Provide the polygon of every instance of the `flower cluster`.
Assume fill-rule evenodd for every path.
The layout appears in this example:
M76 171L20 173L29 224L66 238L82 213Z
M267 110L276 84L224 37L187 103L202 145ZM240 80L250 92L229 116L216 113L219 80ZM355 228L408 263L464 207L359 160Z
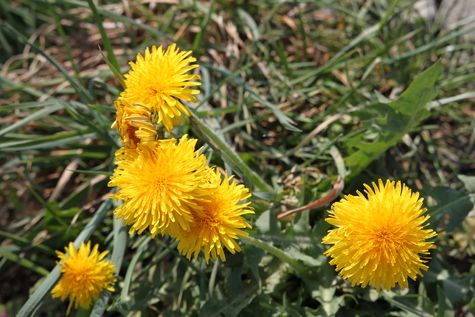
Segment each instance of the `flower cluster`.
M125 76L125 89L115 103L117 117L113 125L118 129L123 147L115 153L117 166L109 183L111 187L115 186L119 188L118 192L110 197L124 201L114 212L118 219L123 218L126 225L130 225L130 233L136 232L141 233L148 229L152 236L169 234L179 241L178 248L189 260L193 254L195 259L203 248L206 262L211 258L225 260L224 248L233 253L241 249L234 239L247 234L243 229L250 227L242 215L253 213L253 209L246 203L238 203L250 197L249 190L226 175L222 176L217 169L209 167L205 157L196 146L197 140L184 135L180 138L166 138L167 133L184 121L184 115L191 116L190 112L178 99L196 102L197 90L186 88L201 85L198 81L201 76L184 74L199 66L191 64L197 60L190 56L191 52L180 52L173 43L165 52L162 47L146 49L145 56L138 54L136 61L130 63L132 69Z
M418 275L422 275L421 270L428 270L427 263L429 249L435 248L434 243L424 241L437 235L432 229L424 229L429 216L422 216L427 209L422 207L423 199L400 182L388 181L384 184L380 179L377 186L374 182L372 188L365 183L367 199L361 192L357 192L358 196L347 195L339 202L334 203L329 217L325 220L335 226L323 239L323 243L334 245L324 253L332 258L329 264L336 265L336 269L342 277L352 282L352 286L359 284L363 287L374 285L378 291L382 287L388 290L398 284L402 288L408 288L408 277L415 280Z
M116 110L116 119L111 127L119 131L122 146L115 154L117 167L109 183L110 188L116 186L120 189L111 198L124 201L114 212L118 220L123 217L125 225L130 225L129 233L138 232L139 234L148 229L152 236L169 234L177 239L179 251L189 259L197 257L203 248L207 264L210 258L226 260L224 249L232 253L242 250L235 240L249 234L241 229L251 228L242 215L254 213L253 208L249 206L250 202L240 203L251 196L249 190L226 175L222 176L218 169L208 166L205 156L196 148L197 140L184 135L180 138L167 138L173 128L185 120L183 115L191 116L190 112L178 99L196 102L194 95L200 91L185 87L198 85L200 76L184 74L198 66L189 64L195 62L195 58L189 56L192 52L180 52L173 43L165 52L161 47L146 48L145 57L138 53L136 62L130 63L132 69L125 75L125 89L114 103ZM88 309L103 290L114 291L110 284L115 282L113 264L103 259L108 252L98 253L98 245L91 251L90 242L76 250L73 243L66 247L66 254L57 251L62 262L62 277L52 292L53 297L70 298L69 314L71 307Z

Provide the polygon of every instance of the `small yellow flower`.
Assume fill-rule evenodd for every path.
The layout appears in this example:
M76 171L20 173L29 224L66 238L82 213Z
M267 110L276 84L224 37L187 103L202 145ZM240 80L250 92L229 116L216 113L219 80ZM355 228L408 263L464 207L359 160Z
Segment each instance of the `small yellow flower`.
M109 183L110 187L115 186L119 187L119 191L110 198L121 199L125 202L114 211L118 218L124 218L124 223L131 226L129 233L136 231L140 234L148 227L153 237L161 230L162 235L175 227L180 227L188 231L192 219L192 210L200 209L196 202L207 198L206 186L200 186L208 169L205 156L195 151L196 139L188 139L185 134L178 142L174 139L166 140L157 140L154 145L146 145L138 144L135 149L123 148L116 152L117 166Z
M225 246L233 255L236 251L241 251L240 247L235 240L240 236L246 236L249 234L241 229L251 227L246 220L241 215L254 213L253 208L248 206L250 202L238 204L241 201L250 197L249 190L242 185L238 185L234 180L230 182L230 178L226 175L222 180L217 170L211 170L208 176L208 181L211 186L207 191L211 198L210 201L201 201L196 203L202 208L195 211L193 220L188 231L182 229L169 233L176 237L179 242L178 246L178 250L189 259L190 259L194 252L194 258L197 258L202 248L204 248L204 254L207 264L210 257L216 260L218 254L222 261L226 260L224 249Z
M124 147L135 148L138 143L147 144L153 143L157 138L157 131L151 119L151 113L149 108L140 104L132 104L126 98L119 97L117 101L113 102L117 111L117 117L111 127L112 128L117 127L118 130L121 136L121 140Z
M424 224L430 216L423 216L427 209L422 207L423 198L419 198L419 193L414 193L401 182L387 181L385 185L381 179L377 185L373 182L373 189L365 183L367 199L361 192L357 192L358 196L347 195L339 202L334 203L329 217L325 220L338 228L331 229L321 242L334 245L324 253L331 258L330 264L335 265L340 276L352 282L352 286L360 283L363 288L369 285L374 285L379 292L381 286L388 291L397 284L402 288L408 287L408 277L415 280L418 274L422 276L421 270L428 270L427 263L429 249L435 248L434 243L424 241L437 235L432 229L422 229L429 224Z
M66 254L61 252L57 251L58 256L64 263L56 262L62 267L61 271L62 275L58 283L52 290L52 298L60 297L63 302L69 295L70 303L67 310L67 314L69 315L73 303L76 310L80 306L85 309L89 309L93 300L97 299L103 290L115 291L111 284L116 281L114 264L108 261L103 259L109 251L98 253L98 245L95 245L91 253L91 245L90 241L86 244L82 243L78 251L72 242L69 243L69 248L65 247Z
M180 52L174 43L165 51L160 47L153 46L151 52L148 47L145 52L145 57L138 53L136 62L130 62L132 69L125 75L126 89L120 94L132 103L143 104L150 108L153 120L158 124L162 123L169 133L173 128L185 120L182 114L190 116L190 112L178 99L195 102L198 100L192 94L198 94L199 90L186 88L186 86L199 86L201 83L192 80L200 80L201 76L186 74L185 73L199 66L189 64L195 62L195 58L189 56L192 52Z

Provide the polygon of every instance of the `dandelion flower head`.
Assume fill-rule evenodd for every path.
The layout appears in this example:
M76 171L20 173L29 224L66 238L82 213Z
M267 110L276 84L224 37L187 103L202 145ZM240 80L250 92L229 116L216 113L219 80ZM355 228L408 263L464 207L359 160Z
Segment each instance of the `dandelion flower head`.
M138 143L147 144L153 143L157 137L157 131L151 119L151 114L150 110L147 106L139 104L132 104L126 98L119 97L117 101L113 102L117 111L117 117L112 126L112 128L117 127L120 134L122 143L124 147L135 148Z
M358 191L358 196L347 195L339 202L333 204L333 209L329 211L330 217L325 220L335 226L323 239L322 243L334 245L324 253L331 258L330 264L335 265L340 276L352 282L352 286L359 284L363 287L374 285L379 292L381 287L389 290L397 284L402 288L408 287L408 277L415 280L418 274L422 276L421 270L428 270L427 263L429 249L435 248L434 243L424 241L437 235L432 229L424 229L429 216L423 216L427 209L422 207L423 200L417 192L413 193L408 187L400 182L388 181L384 184L380 179L377 186L374 182L372 188L365 183L367 197Z
M242 184L238 184L226 175L222 179L220 174L216 169L212 169L208 176L208 182L213 186L208 189L208 192L211 197L210 201L201 201L196 203L202 208L194 212L194 219L190 225L190 231L180 230L169 233L176 237L179 242L177 249L189 259L194 254L195 260L203 247L206 262L208 263L210 256L215 261L218 255L222 261L226 260L224 251L224 247L228 249L233 254L237 251L241 251L240 247L235 240L240 236L246 236L249 234L241 229L243 229L251 227L242 215L254 213L253 208L248 206L250 202L239 204L239 202L248 198L251 196L248 189Z
M198 100L192 95L199 93L199 90L186 88L188 86L197 86L202 84L198 82L189 80L201 80L199 75L185 74L199 65L189 65L197 60L190 56L191 51L180 52L174 43L165 51L160 47L153 46L150 52L148 47L145 52L145 56L138 54L135 62L129 62L132 68L125 76L126 87L121 96L133 103L137 103L145 105L150 108L154 120L157 124L161 122L170 133L174 127L185 121L183 115L191 116L190 112L178 99L195 102Z
M207 199L207 186L200 186L204 181L204 176L209 168L206 164L206 158L195 149L197 139L190 139L185 135L179 141L172 139L164 141L157 140L155 146L138 144L135 149L122 149L116 152L117 166L109 183L110 187L115 186L119 187L119 191L110 198L121 199L125 202L114 211L118 219L124 218L124 224L131 225L129 233L136 232L141 233L148 227L153 237L161 230L162 235L176 226L188 231L192 219L192 210L200 209L196 202Z
M86 244L82 243L78 251L72 242L65 249L66 253L55 251L63 262L57 262L62 267L61 271L62 275L57 285L52 289L52 298L59 298L64 301L68 296L70 301L67 312L68 315L73 305L76 309L80 306L85 309L89 309L93 300L97 299L103 290L115 291L111 284L116 281L114 264L104 259L108 251L98 253L98 245L95 245L91 252L91 245L90 241Z

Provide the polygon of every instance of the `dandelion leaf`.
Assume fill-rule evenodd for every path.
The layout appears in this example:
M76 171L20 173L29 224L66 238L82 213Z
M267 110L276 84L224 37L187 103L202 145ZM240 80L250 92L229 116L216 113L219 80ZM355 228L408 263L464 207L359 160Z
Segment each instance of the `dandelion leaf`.
M437 201L438 205L431 208L430 213L433 225L434 225L441 219L444 214L448 214L449 218L446 230L449 234L459 227L460 227L467 215L472 209L474 205L469 195L445 186L439 186L435 187L431 187L425 188L425 191Z
M435 84L442 71L442 65L439 61L417 77L411 84L406 91L402 93L398 99L387 103L377 103L366 107L363 111L360 111L355 114L361 118L363 127L361 132L355 136L346 140L345 144L350 154L345 160L346 165L352 170L350 177L354 177L367 167L372 161L376 159L389 148L397 143L406 134L414 130L423 120L427 118L430 114L426 107L429 102L436 97L437 93L435 88Z
M441 288L440 286L437 286L438 307L437 317L451 317L455 316L452 304L451 303L445 292Z
M391 102L388 105L398 112L408 116L414 116L420 111L424 112L426 104L431 101L437 96L437 92L435 88L435 83L442 71L442 63L439 61L418 76L404 92L400 95L398 99Z

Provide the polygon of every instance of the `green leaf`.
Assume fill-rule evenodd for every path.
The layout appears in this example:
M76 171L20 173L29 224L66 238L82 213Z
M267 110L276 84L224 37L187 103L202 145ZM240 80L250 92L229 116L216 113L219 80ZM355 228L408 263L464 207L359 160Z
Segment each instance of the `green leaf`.
M218 66L215 70L229 77L233 76L232 81L240 87L244 88L251 98L265 106L266 108L270 109L277 119L286 129L297 132L302 131L295 126L293 120L286 115L277 107L268 101L263 97L255 93L253 89L249 85L245 83L238 77L234 77L232 73L228 70Z
M260 233L265 234L275 234L279 232L280 232L280 224L270 210L267 210L262 213L256 221L256 226L259 230Z
M0 137L10 132L20 128L30 123L46 116L64 107L60 104L55 104L37 111L17 122L13 124L8 126L2 130L0 130Z
M418 309L414 307L410 307L396 299L392 298L387 295L383 293L382 296L388 302L392 304L396 307L412 315L409 316L427 317L427 315L423 312L419 311Z
M113 249L110 261L113 263L116 270L115 276L119 275L120 269L126 248L127 244L127 239L128 235L127 228L123 223L123 219L116 219L114 216L113 225L113 235L114 239L112 245ZM91 312L90 317L99 317L103 316L108 302L112 294L109 290L104 290L100 295L93 308ZM133 267L131 264L129 267Z
M4 258L16 263L33 271L39 274L44 276L48 275L49 272L47 270L31 261L25 258L20 257L18 254L9 251L4 247L0 247L0 255Z
M224 300L211 299L207 301L206 301L204 305L201 308L199 314L200 317L222 317L224 309L227 304L228 303Z
M237 8L237 12L239 17L250 29L252 33L254 40L258 41L261 37L257 24L250 14L244 10L240 8Z
M125 79L120 71L120 69L116 68L107 57L99 47L99 50L104 60L108 66L123 88L125 89L126 87Z
M198 131L202 133L203 137L208 144L219 153L221 154L223 160L232 167L236 173L241 173L240 176L245 179L246 183L253 184L262 191L269 192L273 192L272 187L266 183L263 179L246 164L243 161L230 147L225 141L220 138L218 134L211 129L199 118L193 114L190 118L191 122Z
M440 286L437 286L438 307L437 313L436 317L453 317L455 316L454 312L453 307L449 299L446 295L445 293Z
M451 233L456 229L460 227L467 215L472 209L474 205L469 195L444 186L426 188L425 191L435 199L438 203L437 207L432 207L429 212L435 221L439 221L442 216L445 213L449 215L449 221L446 229L447 233Z
M25 140L19 141L7 142L0 144L0 149L6 151L20 151L37 149L41 149L54 148L64 145L68 145L75 142L79 142L94 137L96 133L89 133L89 131L85 129L85 130L76 131L67 133L63 133L42 137L32 140Z
M421 122L429 116L429 112L425 107L437 94L435 90L435 83L440 75L442 70L442 66L439 60L415 79L408 88L398 99L388 103L378 103L366 107L364 111L355 112L362 120L365 134L360 133L353 137L346 140L345 143L351 153L345 160L346 164L352 171L350 176L354 177L367 167L372 161L376 159L389 148L397 143L403 136L416 128Z
M437 96L437 92L435 88L435 84L442 72L442 64L440 60L433 65L417 77L415 79L408 88L408 89L401 94L398 99L391 102L388 105L398 112L408 116L413 116L418 112L424 109L427 103L431 101Z
M463 183L465 187L469 193L475 193L475 176L457 175L457 176Z

